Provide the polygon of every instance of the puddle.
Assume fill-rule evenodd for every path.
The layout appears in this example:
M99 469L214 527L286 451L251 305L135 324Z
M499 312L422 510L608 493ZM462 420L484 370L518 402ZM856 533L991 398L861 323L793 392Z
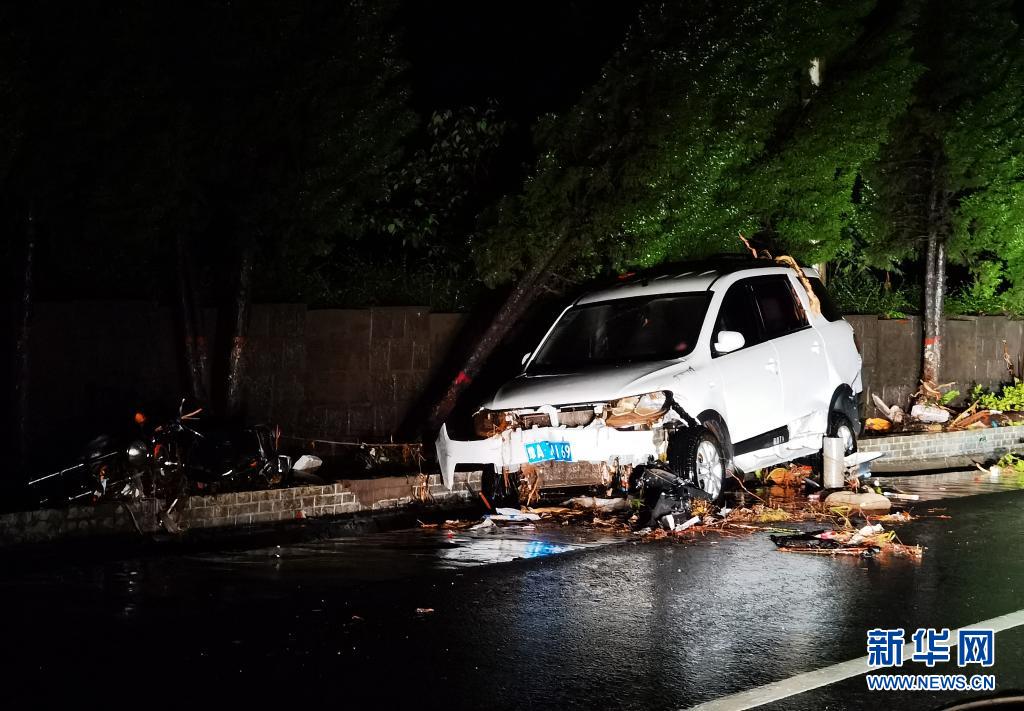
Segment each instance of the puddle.
M889 483L906 493L919 495L921 502L1024 489L1024 476L1016 473L1003 473L999 475L992 475L976 470L933 474L890 477L877 477L882 483Z

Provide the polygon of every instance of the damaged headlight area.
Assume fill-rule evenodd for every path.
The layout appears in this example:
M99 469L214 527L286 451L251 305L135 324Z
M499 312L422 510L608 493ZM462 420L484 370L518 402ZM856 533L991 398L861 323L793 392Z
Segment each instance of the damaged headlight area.
M605 416L605 425L618 428L650 425L667 413L669 406L668 394L662 390L641 395L621 398L609 404Z
M489 438L511 429L531 429L535 427L587 427L599 419L603 425L619 429L650 428L669 412L670 396L665 390L617 399L607 403L580 404L557 407L545 406L533 409L499 410L480 410L473 416L474 432L480 438Z

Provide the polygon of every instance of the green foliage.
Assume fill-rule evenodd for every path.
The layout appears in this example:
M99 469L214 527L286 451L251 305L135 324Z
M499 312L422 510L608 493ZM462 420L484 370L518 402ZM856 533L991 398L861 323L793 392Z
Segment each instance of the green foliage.
M950 389L941 395L939 400L941 405L946 406L948 405L960 396L960 391L955 389Z
M919 307L919 290L916 284L898 283L894 285L891 281L880 279L874 271L849 261L838 263L830 275L828 287L842 313L853 314L876 314L889 318L906 318L907 314L915 313Z
M975 387L970 396L971 401L978 403L979 408L1006 411L1024 411L1024 384L1019 378L1015 378L1012 384L1003 385L998 393L986 389L979 385Z
M972 268L972 281L946 299L946 312L951 315L972 314L979 315L1004 313L1008 311L1008 305L1001 288L1004 282L1005 266L999 261L978 261Z
M888 31L865 33L862 24L877 5L870 0L837 4L774 1L647 4L624 44L596 84L569 112L543 121L535 132L542 156L520 194L508 196L491 214L478 265L488 282L505 281L561 244L570 243L573 267L587 274L602 268L636 267L741 248L736 232L768 236L777 249L805 259L827 258L846 252L854 213L851 203L862 164L875 156L891 120L905 109L920 70L910 57L906 16L898 15L871 20ZM815 57L829 67L823 86L812 87L807 70Z
M926 69L914 87L912 105L893 124L878 161L866 167L857 207L856 236L865 243L865 251L874 266L886 266L921 254L929 233L948 241L951 260L975 264L980 254L996 254L1008 265L1004 276L1013 292L1024 275L1024 116L1024 48L1011 1L924 0L914 40L915 55ZM953 311L999 312L994 267L975 267L975 284L955 296ZM1023 299L1014 293L1008 300L1018 302Z
M467 236L474 230L477 213L496 197L492 170L503 149L509 123L500 118L498 107L493 103L481 108L469 106L453 110L435 111L410 139L406 155L384 178L385 189L378 199L363 208L368 232L339 250L332 262L330 303L361 305L422 303L441 310L468 310L483 288L467 248Z

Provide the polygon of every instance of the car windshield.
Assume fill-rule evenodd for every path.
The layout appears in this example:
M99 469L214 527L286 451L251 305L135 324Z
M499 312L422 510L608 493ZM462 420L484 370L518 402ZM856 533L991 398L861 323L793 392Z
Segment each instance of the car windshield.
M684 356L692 351L701 328L708 303L708 293L704 291L625 298L583 305L572 308L563 314L529 366L530 371L547 371L580 369L588 366L673 359Z

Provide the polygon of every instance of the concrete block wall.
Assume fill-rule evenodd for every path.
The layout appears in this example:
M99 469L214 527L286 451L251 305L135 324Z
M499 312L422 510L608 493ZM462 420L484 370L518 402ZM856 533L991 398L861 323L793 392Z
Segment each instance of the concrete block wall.
M315 310L307 312L306 329L305 408L294 424L302 436L327 440L359 437L385 440L396 431L405 414L425 387L431 374L446 352L455 331L462 323L462 315L428 313L427 307L397 307L360 310Z
M924 433L865 438L859 440L860 451L882 452L885 456L872 465L872 470L880 472L906 469L926 463L937 466L971 467L971 460L983 461L1000 457L1008 452L1022 452L1021 445L1024 441L1024 425L954 432Z
M433 314L425 307L309 310L302 304L263 304L252 307L245 359L246 378L244 382L249 421L280 424L286 433L303 438L340 441L387 441L446 356L467 317L460 314ZM32 375L30 386L31 427L36 441L46 446L51 433L67 426L85 442L113 422L128 423L135 408L172 409L181 394L171 310L146 302L38 304L33 326ZM862 348L866 414L873 414L870 395L877 392L887 403L906 405L917 387L921 345L921 319L886 320L873 316L849 316ZM1009 378L1003 358L1003 340L1014 362L1024 348L1024 322L998 317L967 317L947 320L943 376L965 394L976 384L994 387ZM207 344L212 347L216 312L205 310ZM81 426L92 422L97 432Z
M875 316L853 315L845 317L853 326L862 350L866 411L869 416L874 413L870 395L877 394L889 405L898 404L905 408L909 405L910 396L917 390L922 346L922 329L920 316L904 319L882 319ZM1003 357L1003 341L1013 362L1024 349L1024 322L1001 317L983 316L947 319L941 376L943 382L955 382L953 387L961 391L961 402L977 384L993 388L1010 379Z
M287 433L305 438L348 441L363 439L387 441L446 354L465 317L459 314L433 314L425 307L308 310L303 304L257 304L251 310L244 364L244 393L249 421L280 424ZM30 392L30 428L35 442L43 447L53 432L66 426L82 436L76 447L103 431L128 424L135 409L172 411L183 393L171 310L146 302L85 302L38 305L34 316ZM212 356L217 313L207 308L203 313L205 339Z

